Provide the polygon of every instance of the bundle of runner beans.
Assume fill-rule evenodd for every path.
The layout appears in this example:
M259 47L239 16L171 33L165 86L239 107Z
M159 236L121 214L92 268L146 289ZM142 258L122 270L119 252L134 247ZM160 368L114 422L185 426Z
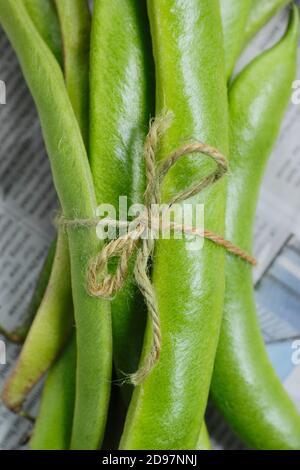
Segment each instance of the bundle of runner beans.
M24 414L29 391L47 374L30 444L31 449L97 449L104 448L170 450L211 448L204 418L209 393L234 432L252 449L300 449L300 416L278 379L267 356L256 315L252 278L252 234L257 199L265 165L278 135L284 113L289 101L296 70L299 18L297 7L286 0L94 0L92 7L84 0L0 0L0 21L15 50L38 111L60 205L56 238L49 253L24 324L8 336L24 341L20 356L2 391L2 400L11 411ZM99 204L109 204L117 209L120 197L127 197L128 205L154 202L205 205L205 229L200 250L190 250L195 237L183 226L183 236L148 240L120 237L112 241L100 240L95 227ZM245 45L276 12L289 4L289 21L284 36L231 79L237 60ZM140 217L136 232L146 223Z

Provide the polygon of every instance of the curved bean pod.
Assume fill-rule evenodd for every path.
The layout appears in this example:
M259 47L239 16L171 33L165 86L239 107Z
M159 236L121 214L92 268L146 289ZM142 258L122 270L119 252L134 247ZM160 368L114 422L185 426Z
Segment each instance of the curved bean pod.
M24 4L33 22L39 33L55 56L59 63L62 63L62 47L59 23L56 10L53 4L52 0L24 0ZM16 327L14 331L9 332L0 326L0 333L4 335L9 341L20 343L24 342L37 311L44 296L50 277L55 250L55 242L50 248L47 258L42 268L29 306L22 323Z
M28 393L41 378L64 345L73 324L73 318L70 313L72 310L72 295L68 283L61 282L60 272L61 264L64 258L69 253L64 251L64 246L58 241L54 261L49 282L46 290L46 294L43 299L36 316L32 324L17 362L6 382L2 394L2 398L6 406L13 411L19 412ZM70 277L70 270L66 270L64 274ZM69 264L68 258L64 263L68 268Z
M41 281L47 280L47 274L50 270L49 280L37 312L15 368L5 384L3 395L4 402L10 409L19 410L28 393L48 369L63 347L70 333L74 321L72 313L73 308L72 303L71 278L67 238L64 230L59 229L58 237L52 266L47 262ZM60 3L59 16L62 27L62 35L64 51L66 87L83 134L86 133L88 125L88 93L89 89L88 82L89 63L88 59L90 20L87 4L84 0L65 0ZM43 10L38 13L38 5L41 9L43 4L39 3L35 5L35 24L37 24ZM34 300L40 292L40 285L38 285ZM66 36L72 28L72 35ZM34 2L28 1L29 4L33 7Z
M226 271L226 286L224 315L211 388L213 398L231 426L248 445L257 449L300 449L300 417L294 405L288 397L274 371L267 355L256 315L251 266L227 254ZM265 164L278 134L282 118L291 94L291 85L295 75L297 46L299 30L298 12L295 6L291 15L291 20L286 35L276 46L253 61L237 78L232 85L229 95L231 126L231 170L229 178L227 202L226 235L231 241L249 252L252 248L252 226L254 218L257 198Z

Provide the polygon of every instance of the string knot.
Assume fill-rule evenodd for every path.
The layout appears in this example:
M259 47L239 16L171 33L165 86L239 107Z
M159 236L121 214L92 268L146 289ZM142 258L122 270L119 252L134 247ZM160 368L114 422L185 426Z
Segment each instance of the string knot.
M171 122L171 114L169 113L151 120L149 131L145 140L144 151L147 185L144 197L145 201L145 209L131 222L104 219L105 224L113 226L117 228L125 225L128 229L126 233L109 242L89 264L87 275L87 289L90 295L107 299L112 299L116 293L122 289L127 277L131 258L135 252L134 274L136 282L145 299L152 325L152 346L142 365L134 374L130 375L131 382L135 385L140 384L149 374L159 359L161 348L161 334L159 312L154 288L151 282L149 274L149 261L152 257L157 236L162 228L164 212L160 209L161 188L165 177L176 163L186 155L197 154L202 158L204 154L215 162L215 170L201 180L193 184L170 199L165 206L165 211L169 210L175 203L181 203L194 196L218 182L228 171L227 159L216 149L199 141L187 143L180 147L159 163L156 162L156 156L161 138ZM167 228L206 238L249 263L255 265L256 261L253 257L221 236L209 230L201 232L194 228L172 222L167 222ZM103 222L98 219L83 219L67 220L61 217L60 224L72 228L80 226L91 227ZM113 258L118 258L117 266L113 274L109 273L109 261Z
M136 385L142 382L152 369L159 358L161 347L161 337L159 313L154 288L149 277L149 261L153 254L155 238L151 232L159 230L162 215L158 209L161 195L161 187L165 177L173 166L186 155L197 154L203 154L211 158L216 163L216 169L201 181L192 185L169 200L167 204L168 210L176 203L182 202L198 194L206 188L216 183L228 170L227 160L218 150L201 142L194 142L188 143L176 150L160 163L156 163L156 156L161 137L169 125L170 121L170 114L158 117L152 121L144 146L144 152L146 167L147 188L145 194L145 210L132 222L134 228L118 238L109 242L95 258L91 260L88 271L87 285L89 293L94 296L110 299L123 287L127 277L131 256L137 251L134 269L134 275L138 286L144 296L152 323L153 337L152 347L143 364L138 371L130 376L132 383ZM119 258L117 267L113 275L108 273L108 262L115 257ZM118 225L118 221L110 221L110 223ZM170 223L171 228L176 228L175 224ZM185 232L185 226L180 228Z

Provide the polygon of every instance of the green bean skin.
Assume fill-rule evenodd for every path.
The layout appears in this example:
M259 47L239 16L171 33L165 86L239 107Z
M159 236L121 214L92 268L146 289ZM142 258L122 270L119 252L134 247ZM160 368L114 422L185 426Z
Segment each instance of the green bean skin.
M89 115L89 60L88 62L90 43L90 31L91 27L90 14L88 7L87 0L55 0L62 32L62 39L64 55L64 72L67 89L74 110L80 125L83 138L87 148L88 143Z
M0 0L0 19L18 55L23 71L39 112L44 136L51 164L54 181L65 218L91 218L95 216L96 200L93 183L86 152L78 124L65 88L63 76L54 58L35 30L20 0ZM100 245L94 230L85 227L76 229L68 229L73 296L77 334L77 362L75 410L71 446L76 449L97 449L102 439L107 413L110 389L112 348L110 306L108 302L93 298L86 292L86 274L90 259L99 251Z
M154 103L153 70L150 35L148 25L146 2L138 0L115 0L111 2L96 0L94 4L91 49L91 76L90 159L98 203L107 203L118 209L119 196L127 196L128 209L133 203L143 203L143 194L145 190L143 147L148 127L149 117L153 115ZM142 344L145 321L145 308L131 271L126 284L122 290L114 299L111 305L112 311L114 351L114 360L116 371L129 373L137 369ZM128 387L122 387L128 398Z
M159 240L156 245L153 276L161 322L162 346L159 362L142 384L136 387L130 405L120 446L121 449L196 449L206 404L222 316L224 288L224 251L204 240L204 249L197 251L189 251L190 240L179 240ZM212 145L227 155L228 147L227 93L225 75L222 31L219 2L214 0L149 0L148 6L156 70L156 83L157 115L165 108L173 113L173 122L162 139L159 159L164 158L188 139L195 138ZM188 157L178 164L165 179L162 196L164 202L191 182L197 180L215 166L204 157ZM224 232L226 179L192 199L193 203L205 203L206 226L220 234ZM144 344L143 358L151 346L152 332L150 322L147 328ZM218 270L212 270L210 266L218 266Z
M24 4L31 19L39 33L54 55L59 63L62 64L63 60L62 51L62 44L61 40L60 27L55 6L52 0L24 0Z
M245 30L245 34L244 39L245 43L249 42L252 37L279 11L287 5L291 4L291 0L252 0L252 6L250 12L249 18Z
M252 0L220 0L221 13L222 19L224 38L226 73L228 79L229 79L233 71L237 59L242 49L244 41L245 28L247 24Z
M211 388L213 398L221 411L236 433L251 447L258 449L300 449L300 416L284 390L272 367L266 352L255 309L251 267L243 261L226 255L226 287L224 315ZM298 34L298 13L295 6L292 15L288 30L284 38L276 46L253 61L235 80L229 92L229 101L231 124L231 169L228 184L226 235L232 242L249 252L252 248L252 230L259 187L266 161L278 134L282 118L291 94L291 85L295 75Z
M65 450L69 448L71 435L72 424L74 405L75 378L76 348L75 334L64 351L62 357L54 364L50 370L43 390L39 414L36 421L32 437L30 441L30 448L33 450Z

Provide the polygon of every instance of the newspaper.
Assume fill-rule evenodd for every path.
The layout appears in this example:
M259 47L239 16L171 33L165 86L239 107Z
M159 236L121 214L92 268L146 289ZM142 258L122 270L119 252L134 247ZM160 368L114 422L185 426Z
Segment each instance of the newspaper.
M26 312L36 281L49 246L54 236L52 221L58 203L52 182L50 169L35 108L24 81L15 56L2 30L0 30L0 103L0 174L0 323L9 330L20 324ZM295 342L300 335L300 146L298 137L300 117L300 105L291 103L283 124L280 136L269 163L261 192L255 231L255 255L260 262L254 273L258 310L262 329L270 356L280 377L295 403L300 407L300 369ZM31 424L25 419L12 414L0 403L0 449L15 449L24 446L31 430ZM286 13L282 13L273 20L251 44L244 54L239 64L239 70L253 57L272 44L280 37L286 24ZM238 449L243 447L210 403L208 410L208 426L213 438L215 448ZM0 338L0 389L21 348ZM38 405L39 385L28 401L27 410L33 415ZM300 64L297 75L300 80Z

